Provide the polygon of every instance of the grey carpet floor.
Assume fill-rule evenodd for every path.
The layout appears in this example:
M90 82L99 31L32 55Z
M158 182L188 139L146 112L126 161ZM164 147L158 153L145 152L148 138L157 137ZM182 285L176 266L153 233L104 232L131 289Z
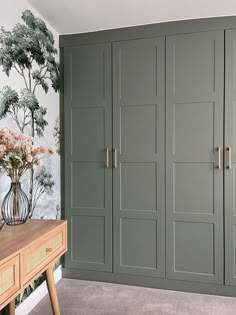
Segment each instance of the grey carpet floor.
M236 315L236 298L224 297L208 295L179 292L130 286L106 283L87 281L66 279L62 279L57 285L58 297L61 310L61 315L134 315L201 315ZM30 315L52 315L48 295L33 309Z

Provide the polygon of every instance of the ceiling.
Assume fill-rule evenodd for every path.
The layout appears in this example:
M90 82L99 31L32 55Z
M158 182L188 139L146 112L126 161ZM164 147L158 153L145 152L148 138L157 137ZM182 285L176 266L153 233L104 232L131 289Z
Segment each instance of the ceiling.
M27 0L56 31L60 34L88 32L130 26L157 23L167 21L182 20L209 17L236 15L236 0Z

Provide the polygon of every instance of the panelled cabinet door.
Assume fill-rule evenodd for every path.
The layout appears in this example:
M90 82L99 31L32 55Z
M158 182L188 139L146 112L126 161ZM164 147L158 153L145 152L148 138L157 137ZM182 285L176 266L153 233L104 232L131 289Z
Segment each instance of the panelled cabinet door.
M229 285L236 285L236 202L235 204L236 198L236 30L226 30L226 59L225 82L225 283Z
M167 278L210 283L223 283L223 175L222 164L223 130L224 60L224 31L217 31L170 36L167 37L166 48L167 52L166 59L166 212L166 238L166 268Z
M114 43L113 48L113 144L114 150L113 190L114 265L114 272L140 275L165 277L165 184L164 161L165 152L164 148L165 108L164 98L165 90L165 38L153 38L149 39L134 40Z
M69 222L69 235L68 242L69 248L65 261L66 267L79 268L89 270L112 271L112 168L106 168L106 148L112 149L112 111L111 88L111 44L99 44L97 45L84 45L66 48L64 50L64 91L65 125L65 197L66 217Z

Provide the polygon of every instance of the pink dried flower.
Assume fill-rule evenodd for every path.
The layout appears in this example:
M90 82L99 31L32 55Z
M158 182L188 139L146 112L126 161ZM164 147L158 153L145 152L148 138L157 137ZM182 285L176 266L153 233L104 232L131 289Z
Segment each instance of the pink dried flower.
M4 135L8 135L9 133L9 132L8 128L3 128L2 130L1 128L0 134L4 136Z
M12 141L12 140L8 142L7 147L9 149L14 149L15 146L13 142Z
M3 167L7 172L10 177L15 179L16 175L20 177L23 173L34 165L37 166L41 164L42 155L39 159L39 155L48 153L53 154L54 150L43 146L35 148L33 145L33 138L29 136L19 133L9 128L0 129L0 162ZM11 158L11 161L4 158L5 156ZM24 163L19 163L20 160Z
M41 146L43 147L38 148L40 149L40 153L45 154L49 152L48 148Z
M48 153L50 154L54 154L56 152L52 149L48 149Z
M17 146L16 149L17 153L20 155L22 155L22 150L21 146Z
M31 145L27 145L25 146L25 150L27 153L31 152L32 148L32 146Z
M9 133L13 134L13 135L17 133L16 131L10 128L7 128Z
M22 134L20 135L19 136L19 140L26 143L31 144L32 144L32 137Z
M27 154L26 156L26 160L29 164L30 163L33 161L33 158L31 154Z
M38 148L34 148L32 151L33 154L36 155L40 153L40 149Z
M3 155L5 154L6 150L6 146L4 145L0 145L0 154Z
M39 166L41 164L41 160L40 159L36 159L38 160L34 160L36 161L34 162L36 166Z
M10 135L8 134L9 135L5 135L2 137L2 141L6 143L7 142L10 140Z

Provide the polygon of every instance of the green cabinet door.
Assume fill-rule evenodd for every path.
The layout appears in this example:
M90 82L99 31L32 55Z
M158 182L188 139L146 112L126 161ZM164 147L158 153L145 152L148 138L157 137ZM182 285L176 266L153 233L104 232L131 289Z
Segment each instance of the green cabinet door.
M117 168L113 168L113 188L114 268L115 273L121 273L161 277L165 277L165 183L164 162L165 152L164 148L165 124L165 38L153 38L118 42L113 43L113 147L118 151L114 153L114 164L117 157Z
M64 48L64 96L65 152L65 198L66 218L69 224L69 234L68 241L69 249L65 261L65 266L69 268L79 268L89 270L112 271L112 168L106 168L106 148L112 149L112 112L111 89L111 44L100 44L96 45L86 45Z
M222 168L223 128L224 64L224 31L215 31L172 36L168 36L166 42L166 191L166 278L211 283L223 283L223 172Z
M229 285L236 285L236 201L236 129L236 30L226 30L226 51L225 88L225 283Z

